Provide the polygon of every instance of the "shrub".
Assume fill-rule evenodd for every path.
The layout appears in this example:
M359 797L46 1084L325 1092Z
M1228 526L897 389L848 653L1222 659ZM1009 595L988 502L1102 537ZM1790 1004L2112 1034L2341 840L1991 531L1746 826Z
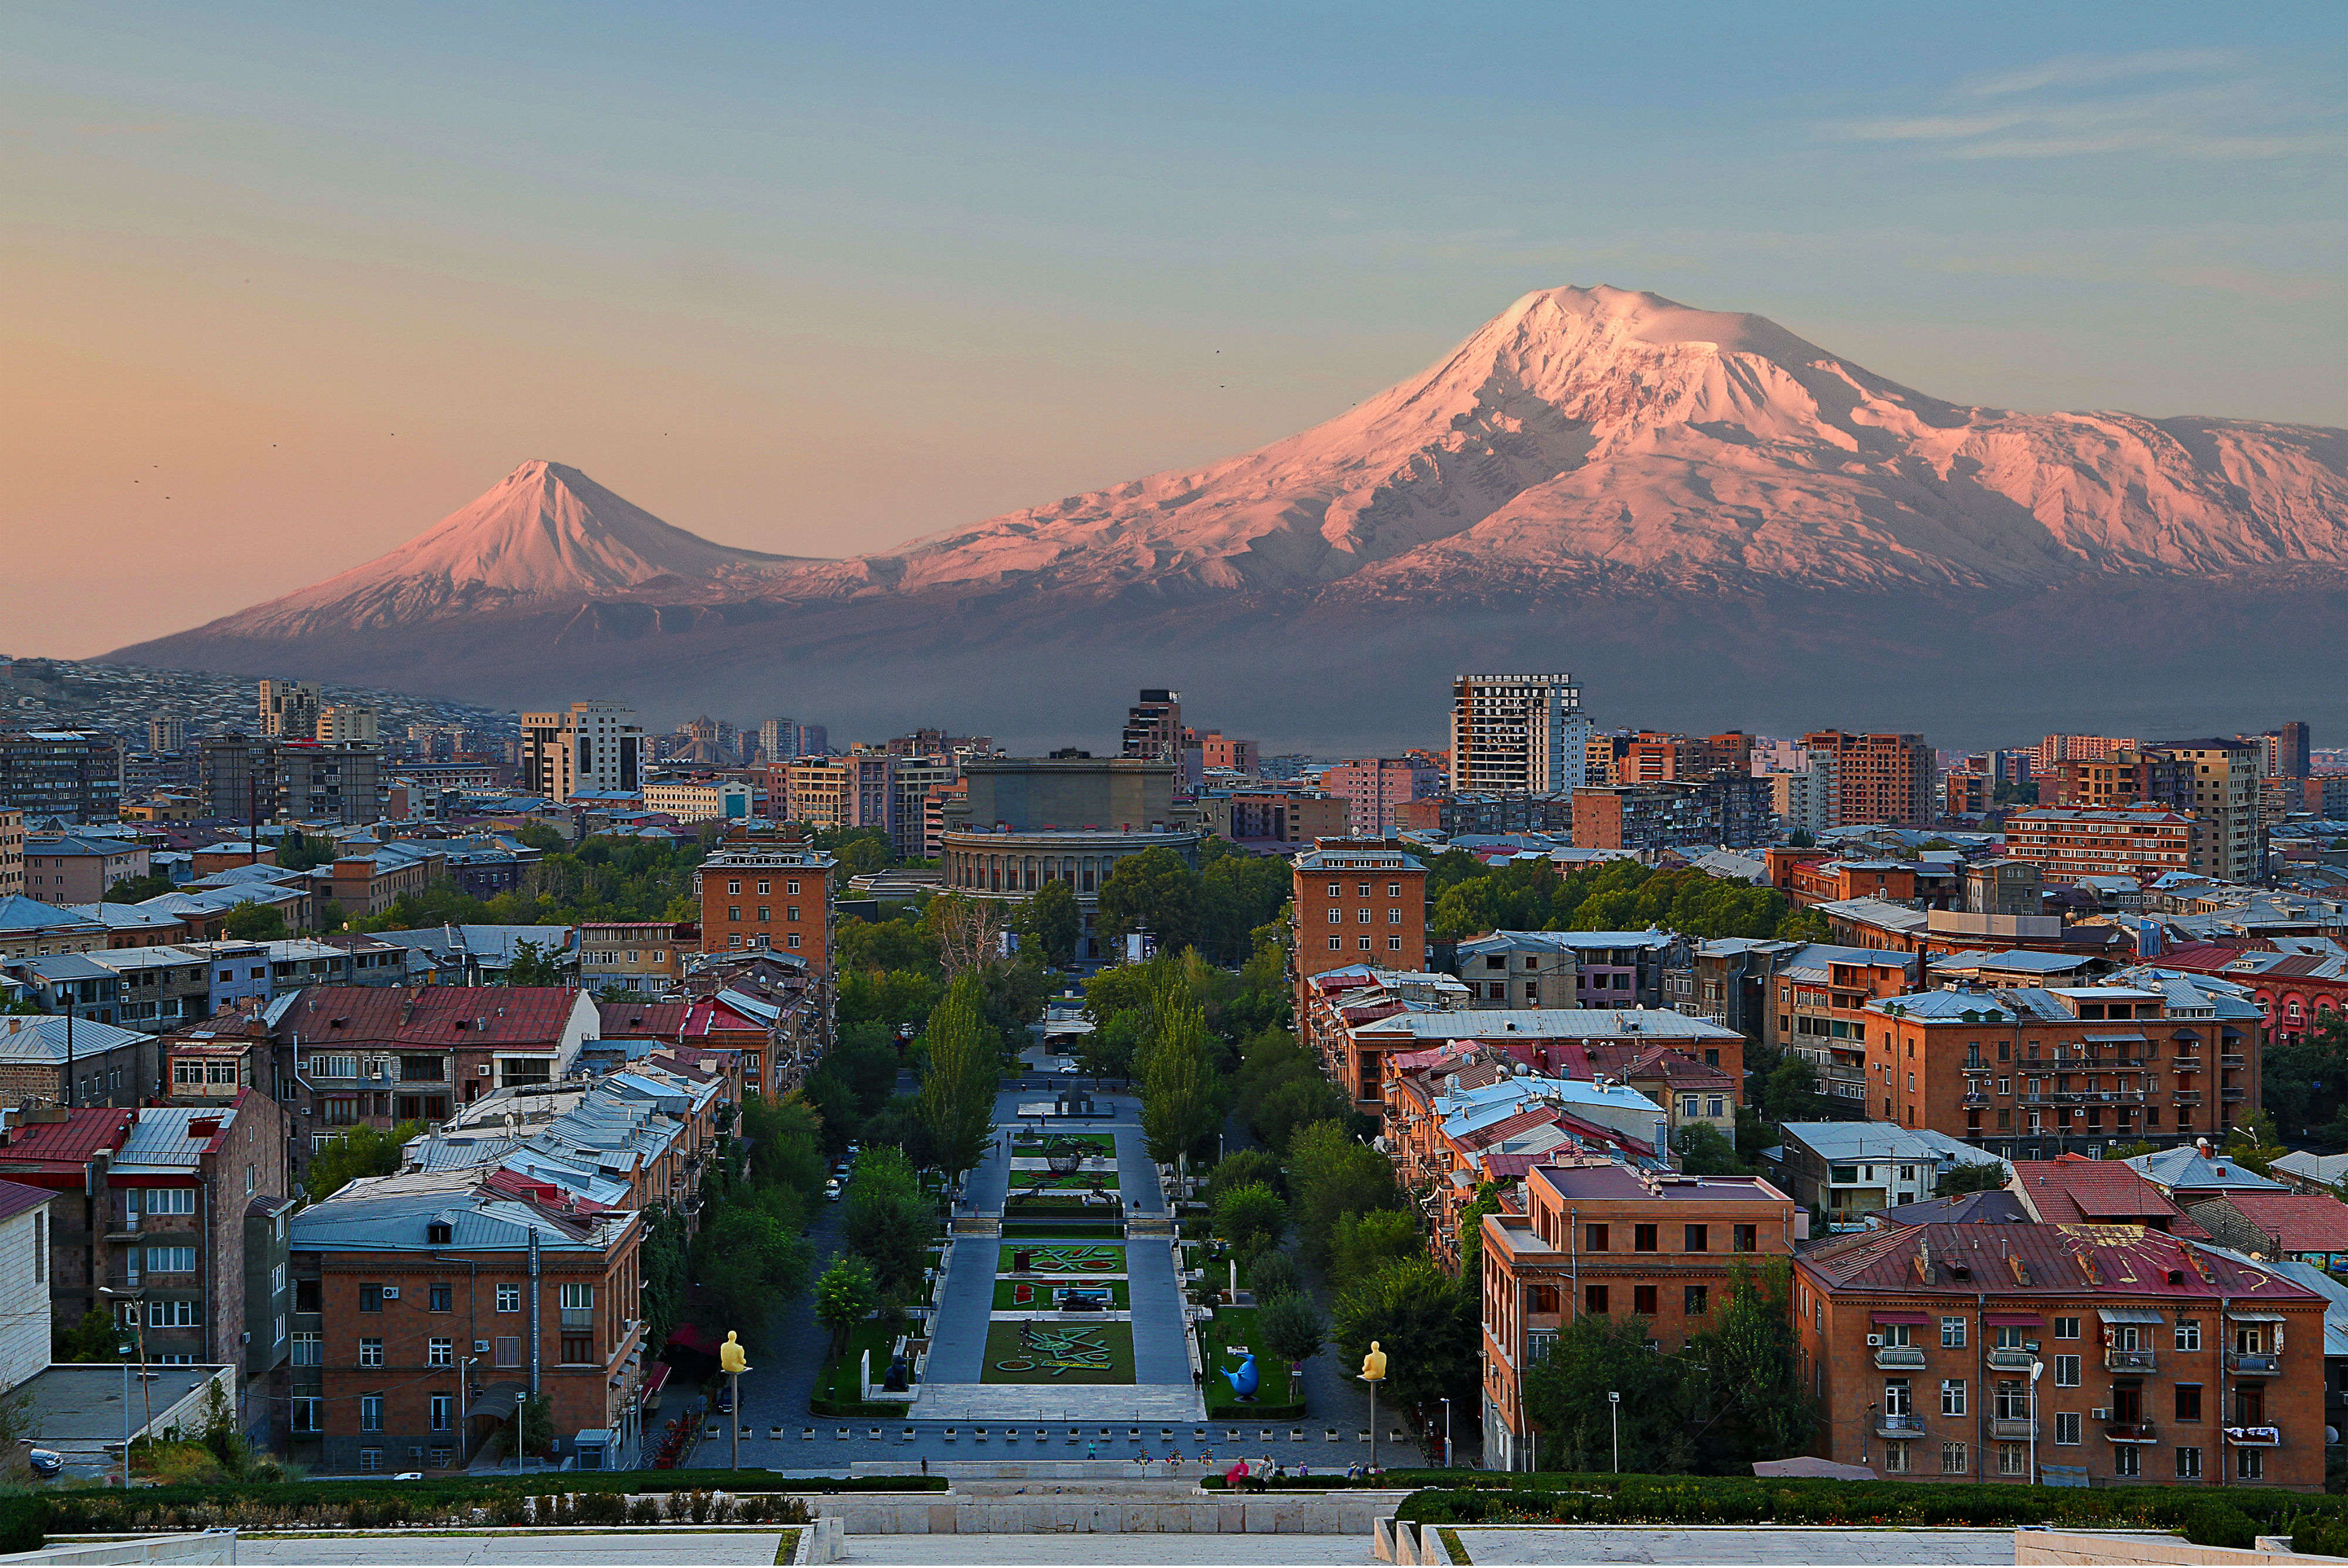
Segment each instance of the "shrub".
M660 1522L660 1505L649 1497L638 1497L629 1504L627 1517L629 1524L642 1526L655 1525Z

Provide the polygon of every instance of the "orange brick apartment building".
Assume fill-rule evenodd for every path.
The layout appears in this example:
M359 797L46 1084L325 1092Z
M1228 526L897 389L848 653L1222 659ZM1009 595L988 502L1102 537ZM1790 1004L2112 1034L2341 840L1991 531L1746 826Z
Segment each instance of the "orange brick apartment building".
M1814 761L1822 758L1828 764L1833 791L1828 825L1927 823L1933 818L1936 801L1935 754L1920 734L1851 734L1831 729L1803 735L1799 744Z
M1786 1195L1759 1177L1700 1177L1644 1172L1610 1162L1534 1167L1523 1178L1523 1212L1483 1218L1483 1428L1485 1464L1493 1469L1531 1469L1540 1459L1521 1400L1524 1370L1547 1355L1560 1328L1578 1315L1634 1315L1648 1322L1650 1342L1669 1354L1706 1328L1740 1268L1790 1255L1807 1219Z
M1426 967L1425 866L1411 854L1384 840L1324 839L1292 861L1293 966L1300 985L1320 973L1357 964L1406 972Z
M2262 1486L2322 1491L2324 1468L2324 1298L2281 1276L2152 1230L2112 1224L1928 1224L1849 1235L1796 1258L1793 1270L1798 1357L1820 1418L1814 1451L1838 1462L1869 1465L1887 1479L2026 1482L2033 1475L2078 1484ZM2032 1398L2031 1366L2044 1367Z
M705 859L695 873L701 907L701 947L705 953L772 949L801 957L816 975L829 977L832 967L835 859L798 841L728 840Z

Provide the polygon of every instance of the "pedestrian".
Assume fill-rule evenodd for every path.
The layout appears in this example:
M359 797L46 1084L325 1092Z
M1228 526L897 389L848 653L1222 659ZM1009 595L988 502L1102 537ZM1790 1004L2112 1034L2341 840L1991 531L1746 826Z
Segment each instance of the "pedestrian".
M925 1456L921 1460L921 1473L925 1479L928 1475L929 1461Z

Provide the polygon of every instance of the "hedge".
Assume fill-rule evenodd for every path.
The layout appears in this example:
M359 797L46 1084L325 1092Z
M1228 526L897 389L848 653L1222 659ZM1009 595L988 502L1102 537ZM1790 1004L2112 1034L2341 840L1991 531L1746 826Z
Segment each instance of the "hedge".
M372 1527L471 1522L476 1509L498 1524L797 1523L805 1522L806 1509L793 1493L943 1491L945 1480L915 1475L797 1479L758 1470L640 1470L615 1472L542 1472L528 1476L414 1481L314 1481L71 1491L0 1497L0 1551L37 1551L48 1533L191 1531L233 1525L251 1530ZM669 1501L656 1505L642 1494L664 1494Z
M2262 1488L2052 1488L2044 1486L1849 1481L1828 1480L1404 1471L1380 1478L1388 1486L1439 1477L1402 1501L1396 1516L1423 1523L1758 1523L1868 1526L2016 1526L2143 1527L2178 1531L2197 1544L2249 1548L2256 1535L2304 1533L2311 1541L2348 1533L2348 1499ZM1310 1488L1323 1484L1318 1477L1287 1484Z

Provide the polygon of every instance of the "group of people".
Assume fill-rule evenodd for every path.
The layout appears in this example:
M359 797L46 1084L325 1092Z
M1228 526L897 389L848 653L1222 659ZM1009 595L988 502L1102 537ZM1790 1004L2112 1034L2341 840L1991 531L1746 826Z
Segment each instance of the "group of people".
M1233 1490L1244 1489L1261 1491L1271 1482L1287 1480L1289 1472L1286 1463L1267 1455L1255 1460L1239 1459L1226 1473L1225 1481ZM1357 1461L1347 1465L1343 1473L1347 1481L1357 1481L1380 1472ZM1308 1480L1313 1477L1310 1463L1300 1463L1294 1473L1299 1480Z

